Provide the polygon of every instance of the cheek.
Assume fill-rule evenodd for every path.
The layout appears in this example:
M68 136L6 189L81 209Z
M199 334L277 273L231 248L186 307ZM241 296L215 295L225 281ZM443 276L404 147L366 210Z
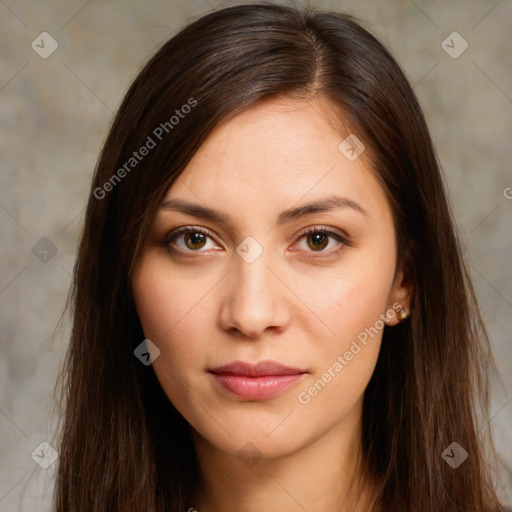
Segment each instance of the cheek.
M379 354L383 330L385 325L380 316L384 311L387 293L385 285L368 290L364 280L354 279L349 283L345 282L345 286L337 286L331 291L337 295L337 301L327 306L319 314L334 333L327 336L319 336L311 346L312 350L311 359L314 363L312 375L298 391L297 400L306 410L310 416L323 417L327 423L335 423L347 415L360 400L373 373ZM328 415L331 420L326 419L326 411L331 411Z
M158 346L163 356L157 359L154 364L155 370L166 361L166 365L182 369L184 362L195 357L195 353L201 350L197 342L205 338L199 332L207 325L211 325L211 319L206 319L207 312L203 310L206 301L202 301L206 292L204 288L191 286L189 280L184 281L176 271L170 273L165 264L161 265L157 259L142 258L134 273L132 284L134 300L138 314L145 336Z
M378 356L383 332L385 325L384 320L389 292L392 285L395 266L395 251L392 236L387 239L376 240L373 248L366 251L354 251L347 257L341 270L325 278L319 287L311 288L308 296L308 304L325 326L313 345L312 361L315 361L314 373L305 385L300 389L305 393L299 403L305 405L311 401L311 409L318 409L318 414L326 406L343 414L361 397L373 373Z
M313 314L308 316L312 322L316 320L319 330L319 339L324 339L329 345L345 343L376 324L382 329L382 315L386 312L388 298L394 277L395 255L392 245L379 246L364 252L352 250L337 270L326 273L320 278L313 274L309 277L299 276L297 294L306 298L305 302ZM318 323L319 318L323 323Z
M161 265L156 258L142 258L134 273L132 284L134 299L139 318L146 338L151 340L160 349L160 354L152 363L157 379L171 402L181 411L186 411L190 408L189 397L190 393L197 394L197 382L204 378L202 370L210 329L213 319L207 317L204 298L205 290L190 286L190 279L184 280L177 271L169 272L168 265Z

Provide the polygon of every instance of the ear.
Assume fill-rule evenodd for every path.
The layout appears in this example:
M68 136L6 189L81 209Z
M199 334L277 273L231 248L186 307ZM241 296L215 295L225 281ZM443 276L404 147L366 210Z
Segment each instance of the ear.
M386 325L391 326L395 326L410 315L411 301L414 288L412 270L412 261L410 251L404 257L396 273L393 285L389 293L386 314Z

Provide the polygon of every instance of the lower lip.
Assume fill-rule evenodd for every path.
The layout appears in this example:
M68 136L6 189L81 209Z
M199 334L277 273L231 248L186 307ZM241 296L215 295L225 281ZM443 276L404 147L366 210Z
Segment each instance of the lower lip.
M211 373L219 385L225 390L238 397L250 400L264 400L273 397L294 385L304 374L280 375L272 375L252 377L228 374L217 374Z

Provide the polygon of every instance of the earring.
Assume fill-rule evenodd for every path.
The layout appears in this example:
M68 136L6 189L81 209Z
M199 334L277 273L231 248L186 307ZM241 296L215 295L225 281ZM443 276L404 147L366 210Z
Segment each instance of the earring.
M405 309L401 307L397 314L398 319L401 321L405 320L407 318L408 314L405 310Z

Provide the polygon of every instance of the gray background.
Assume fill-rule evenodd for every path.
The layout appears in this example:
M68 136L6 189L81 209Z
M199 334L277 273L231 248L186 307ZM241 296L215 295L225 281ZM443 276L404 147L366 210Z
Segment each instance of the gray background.
M0 365L0 511L48 511L54 465L43 470L30 456L39 443L52 440L54 420L51 414L53 385L66 347L69 322L65 317L62 329L52 335L64 307L90 179L111 119L129 84L148 57L183 25L210 10L238 3L212 0L170 1L56 1L0 0L0 153L1 157L0 196L1 251L0 292L1 324ZM357 1L318 1L319 6L349 12L367 21L366 26L380 37L402 64L422 103L440 156L479 301L486 321L503 381L494 381L490 427L503 463L497 487L512 504L512 279L511 264L512 174L510 168L512 157L512 0L456 0L450 2L417 0ZM58 50L43 60L30 45L45 30L58 42ZM440 45L455 30L469 43L466 51L454 60ZM46 236L58 251L53 255L48 241L38 242ZM39 450L41 460L48 460L50 453ZM455 39L454 49L462 48Z

